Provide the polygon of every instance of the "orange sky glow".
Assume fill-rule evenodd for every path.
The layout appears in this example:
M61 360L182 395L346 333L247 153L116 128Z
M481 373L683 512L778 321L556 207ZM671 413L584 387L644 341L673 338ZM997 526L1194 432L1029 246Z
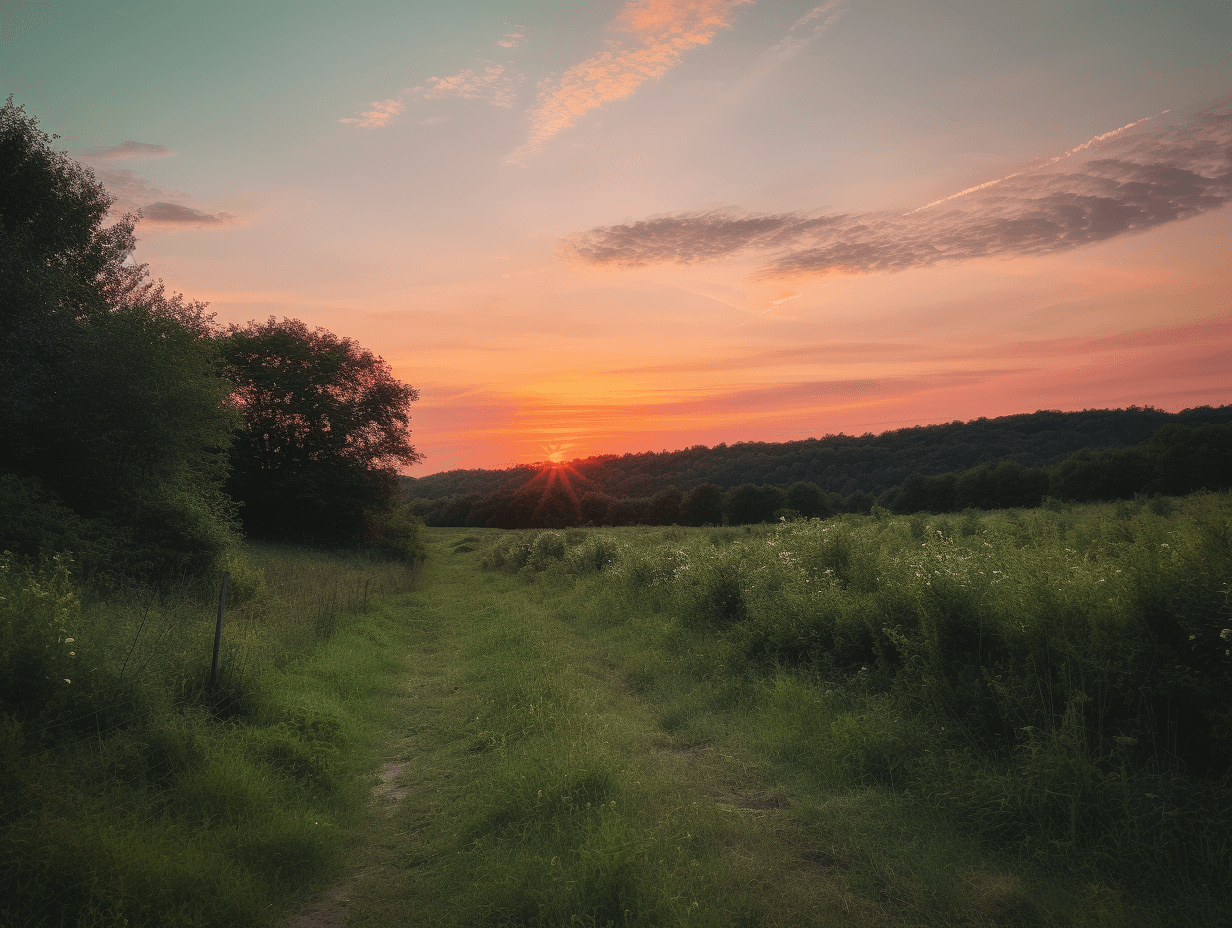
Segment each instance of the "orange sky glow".
M1232 400L1232 16L1218 4L970 3L965 0L485 0L437 6L369 0L308 13L283 1L218 6L207 18L141 1L117 10L58 0L59 15L14 37L0 56L0 85L97 173L123 210L142 210L137 257L172 290L209 303L221 323L289 316L358 340L421 392L412 412L418 474L745 441L782 441L1037 411L1148 405L1170 410ZM121 63L107 48L145 48Z

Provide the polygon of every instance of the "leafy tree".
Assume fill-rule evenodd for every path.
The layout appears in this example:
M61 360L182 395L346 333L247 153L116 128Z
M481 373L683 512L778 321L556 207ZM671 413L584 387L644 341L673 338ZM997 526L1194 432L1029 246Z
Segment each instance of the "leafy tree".
M827 494L814 483L807 481L797 481L788 487L786 493L787 507L798 513L805 518L825 518L833 514L833 507Z
M1182 494L1204 489L1213 491L1225 489L1232 485L1232 424L1207 423L1194 428L1178 423L1172 423L1161 428L1151 439L1147 448L1158 460L1158 476L1155 489L1168 494Z
M606 524L615 501L612 497L600 491L586 491L579 499L581 519L585 524L600 525Z
M727 494L726 509L729 523L733 525L751 524L776 521L775 511L786 508L787 497L784 489L768 485L759 486L749 483L735 488Z
M649 524L660 525L670 525L678 523L681 517L681 507L683 495L676 487L672 486L660 491L650 498L646 514L646 519Z
M903 486L889 490L886 495L888 508L897 513L911 513L925 511L935 513L949 512L955 510L957 497L956 492L957 476L951 473L932 476L917 477L910 480Z
M956 498L955 509L973 508L986 509L1032 507L1038 506L1050 488L1048 474L1042 469L1028 469L1017 463L1008 462L986 463L969 470L958 476L955 488Z
M611 508L608 519L609 524L616 526L647 524L647 513L650 501L646 498L627 498L617 500Z
M29 554L37 537L39 548L73 548L88 566L153 577L204 569L234 540L229 503L220 490L234 417L224 404L227 391L205 306L166 295L161 285L147 281L147 268L131 263L136 216L128 215L109 226L103 225L113 201L91 171L52 147L53 140L11 98L0 110L0 404L6 440L0 445L0 470L15 477L2 485L21 521L6 523L4 541ZM57 524L67 528L61 535L47 529Z
M688 525L696 526L707 525L721 525L723 521L723 489L712 483L703 483L694 487L684 495L680 507L682 520Z
M1059 499L1081 502L1099 500L1129 499L1142 490L1157 473L1157 460L1144 448L1133 448L1097 450L1084 449L1074 453L1052 469L1049 493Z
M418 398L418 391L396 380L386 362L354 342L294 319L231 326L223 343L228 376L233 386L231 401L244 420L232 446L229 492L242 504L241 517L248 532L261 537L329 543L350 543L363 539L367 513L391 509L397 493L397 467L422 460L409 440L409 405Z

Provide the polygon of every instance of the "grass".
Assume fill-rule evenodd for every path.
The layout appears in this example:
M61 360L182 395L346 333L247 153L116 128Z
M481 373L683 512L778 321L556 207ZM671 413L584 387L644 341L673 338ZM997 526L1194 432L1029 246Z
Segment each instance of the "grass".
M0 803L0 924L32 928L45 925L224 926L272 924L288 903L320 886L340 863L341 831L368 799L359 778L375 761L369 753L388 681L400 671L401 643L391 604L396 590L413 584L407 567L267 547L252 551L253 570L237 574L242 600L227 611L222 679L217 687L207 685L215 609L210 591L185 589L162 597L141 589L82 603L64 570L24 571L9 563L4 572L7 629L40 629L40 617L54 636L34 655L53 653L53 667L9 650L6 656L30 689L56 684L42 702L7 700L0 718L0 752L6 773Z
M900 798L843 785L798 793L791 774L748 734L756 707L732 688L690 677L665 651L626 651L614 640L598 638L581 608L603 612L605 604L560 588L475 570L477 554L451 554L460 547L485 548L496 534L433 530L424 586L411 598L406 612L416 642L385 754L398 768L399 800L353 835L347 925L388 926L408 918L434 925L916 925L936 889L907 889L931 874L904 875L902 861L873 849L884 839L901 845L904 822L939 845L933 859L951 870L960 839L951 828L938 837L935 815L913 813ZM967 867L950 875L948 912L1010 909L1021 903L1022 888L967 848Z
M208 599L80 607L52 575L22 589L57 641L47 649L49 681L99 637L111 641L92 692L125 695L87 720L52 700L67 735L13 712L0 719L7 757L0 915L0 924L320 924L328 914L370 928L416 923L449 926L1220 926L1232 919L1228 887L1232 801L1220 758L1225 739L1231 499L1213 495L1111 506L893 519L885 514L753 529L505 531L429 529L429 557L414 589L384 567L272 549L257 552L265 583L239 576L246 601L228 609L231 677L219 695L200 685L213 618ZM1176 708L1209 697L1192 719ZM374 596L378 581L403 587Z
M417 641L387 754L399 763L402 798L353 845L361 874L351 888L350 924L384 926L406 917L443 925L1221 925L1232 915L1226 879L1232 797L1211 764L1218 751L1220 702L1211 703L1205 747L1167 723L1154 731L1123 692L1179 699L1225 686L1228 496L1126 505L898 519L880 515L758 529L527 532L432 529L425 584L407 606ZM1164 673L1150 677L1152 634Z

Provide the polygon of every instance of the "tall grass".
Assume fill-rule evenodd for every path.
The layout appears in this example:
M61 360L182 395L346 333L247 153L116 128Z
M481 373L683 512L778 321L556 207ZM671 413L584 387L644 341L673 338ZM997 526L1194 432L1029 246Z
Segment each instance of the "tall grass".
M371 724L357 695L377 686L393 670L378 597L411 588L416 574L404 565L274 548L254 548L247 564L232 563L232 596L224 620L221 675L213 687L209 682L217 592L206 585L157 592L146 588L111 589L104 597L75 588L69 564L50 562L32 568L5 559L0 570L0 869L0 925L255 925L267 922L278 904L324 876L337 854L336 824L361 802L352 774L363 762Z
M931 809L953 828L1012 860L1026 878L1061 889L1036 895L1037 912L1082 923L1223 924L1232 919L1226 876L1232 866L1232 602L1232 496L1203 494L1183 499L930 517L850 516L757 529L531 532L502 536L484 553L485 565L572 592L577 614L625 639L648 692L661 698L664 729L700 744L737 731L805 795L822 796L844 788L884 797L890 808Z

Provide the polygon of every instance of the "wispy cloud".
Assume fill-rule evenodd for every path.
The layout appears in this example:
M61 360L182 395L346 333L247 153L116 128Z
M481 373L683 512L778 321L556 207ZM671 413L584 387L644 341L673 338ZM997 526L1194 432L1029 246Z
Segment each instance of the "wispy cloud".
M158 201L145 206L141 209L144 222L159 226L181 228L228 225L236 222L236 217L224 212L212 214L174 203Z
M576 122L584 114L605 104L628 97L648 81L659 78L678 65L686 52L700 45L708 44L719 30L731 27L736 8L748 4L754 0L629 0L611 24L612 30L630 35L629 41L614 39L609 41L607 49L572 66L557 80L546 83L532 112L530 137L513 156L513 160L536 153L553 137Z
M95 174L115 200L113 209L121 211L133 211L152 201L167 201L189 198L189 194L183 191L156 187L147 180L130 169L115 169L99 165L93 156L86 156L81 159L92 166Z
M339 123L349 124L368 129L384 127L395 117L406 109L406 105L402 98L412 92L408 89L404 89L395 97L380 101L373 101L369 104L371 109L360 113L353 117L340 118Z
M92 160L103 162L108 162L118 160L146 160L166 158L174 156L175 152L166 146L150 143L129 140L110 147L92 156Z
M96 153L78 156L92 167L96 176L114 199L112 213L117 214L141 211L143 227L174 229L214 227L230 225L239 221L238 217L225 212L211 213L177 203L176 200L192 200L191 195L183 191L156 187L130 169L116 169L110 166L111 162L122 160L148 160L174 156L175 152L165 146L144 142L126 141Z
M19 2L19 0L0 0L0 44L11 44L20 35L37 27L48 24L56 17L60 15L60 11L50 3L40 2Z
M757 251L768 255L755 275L761 278L784 278L799 275L888 272L984 257L1034 255L1059 252L1187 218L1232 203L1232 96L1205 109L1165 122L1158 118L1142 120L1097 137L1039 165L965 192L913 211L822 215L800 213L752 214L733 209L683 213L590 230L563 240L561 253L585 264L633 267L657 263L693 264Z
M795 56L841 19L848 6L848 0L829 0L814 8L796 21L784 38L766 53L766 57L778 61L785 61Z
M525 38L525 34L518 32L507 33L493 45L500 47L510 49L519 47Z
M434 76L427 80L431 86L423 94L424 99L437 99L449 96L455 96L467 99L481 99L500 107L512 107L516 101L516 85L523 79L522 75L508 70L501 64L482 62L488 66L479 74L471 69L465 69L458 73L444 78Z
M469 68L445 77L432 76L425 82L427 86L416 86L402 89L393 97L369 103L370 109L349 117L340 118L338 122L364 129L382 129L407 109L408 101L440 99L448 97L483 100L493 105L507 108L513 106L517 97L517 86L524 78L523 74L507 69L504 65L482 60L479 71Z

